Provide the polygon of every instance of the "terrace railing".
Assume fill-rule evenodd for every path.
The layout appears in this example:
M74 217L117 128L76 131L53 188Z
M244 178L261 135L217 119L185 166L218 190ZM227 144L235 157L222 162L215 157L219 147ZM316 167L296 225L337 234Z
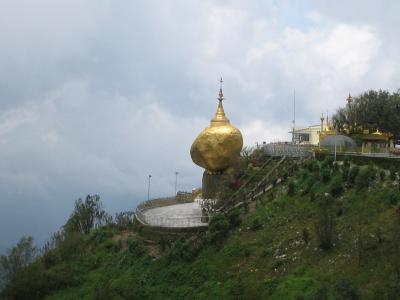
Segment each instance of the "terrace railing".
M137 207L135 211L136 219L142 224L146 226L156 227L177 228L199 227L208 226L208 216L199 215L195 216L190 215L186 216L173 217L161 215L152 215L146 214L146 210L147 211L155 208L194 202L188 196L184 199L175 197L168 197L162 198L154 199L142 202Z
M312 155L312 151L311 151L313 147L310 145L305 145L295 144L287 142L288 143L272 143L263 145L262 149L269 155L275 157L287 157L302 158L311 157Z

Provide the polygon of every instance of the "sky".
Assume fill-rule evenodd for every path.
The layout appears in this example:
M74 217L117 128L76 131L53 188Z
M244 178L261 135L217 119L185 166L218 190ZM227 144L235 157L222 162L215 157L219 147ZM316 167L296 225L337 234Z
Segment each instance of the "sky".
M151 173L151 197L171 196L174 192L175 172L178 171L178 189L188 191L201 185L202 169L192 163L189 152L191 144L199 132L208 125L216 109L220 75L224 78L225 111L233 124L243 132L245 145L252 146L257 142L287 141L293 116L293 95L296 90L296 125L318 124L321 113L333 114L339 106L343 106L349 92L355 95L370 89L398 90L400 80L400 34L400 1L296 1L148 0L144 1L78 0L0 0L0 252L14 244L24 235L32 235L39 246L63 225L72 211L75 200L88 194L99 194L107 211L112 213L134 209L139 202L147 198L147 178Z

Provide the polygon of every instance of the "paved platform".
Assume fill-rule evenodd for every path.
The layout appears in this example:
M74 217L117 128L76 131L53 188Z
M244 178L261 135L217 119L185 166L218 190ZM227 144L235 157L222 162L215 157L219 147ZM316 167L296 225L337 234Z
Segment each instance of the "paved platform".
M196 201L191 203L178 204L160 207L149 209L143 212L145 219L146 223L152 226L171 227L192 227L207 226L208 224L202 222L202 213L200 204Z

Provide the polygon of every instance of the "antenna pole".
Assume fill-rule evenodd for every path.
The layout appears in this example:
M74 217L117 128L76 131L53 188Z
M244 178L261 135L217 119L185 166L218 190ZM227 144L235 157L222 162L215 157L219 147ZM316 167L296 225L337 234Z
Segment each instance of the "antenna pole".
M294 88L293 101L293 124L292 139L293 144L295 141L295 127L296 111L296 92Z

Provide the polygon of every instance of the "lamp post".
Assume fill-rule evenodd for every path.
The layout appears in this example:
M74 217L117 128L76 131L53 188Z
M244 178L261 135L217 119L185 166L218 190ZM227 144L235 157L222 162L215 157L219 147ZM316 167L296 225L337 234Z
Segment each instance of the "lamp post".
M149 174L148 177L148 199L147 199L149 202L150 194L150 183L152 175Z
M176 196L177 192L177 184L179 171L178 173L176 170L175 175L175 191L174 195Z

